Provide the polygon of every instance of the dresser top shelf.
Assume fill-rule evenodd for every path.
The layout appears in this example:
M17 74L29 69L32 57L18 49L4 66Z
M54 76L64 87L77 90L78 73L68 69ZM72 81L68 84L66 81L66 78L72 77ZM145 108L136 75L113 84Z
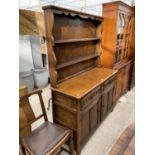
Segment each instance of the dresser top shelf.
M58 15L65 14L66 16L70 16L69 15L73 17L78 16L81 18L85 19L89 19L89 18L93 20L103 21L103 17L101 16L91 14L83 12L77 11L70 9L56 6L52 5L46 5L48 6L43 6L42 9L45 10L51 9L53 13L54 12L56 14L60 14Z
M101 67L96 67L92 69L81 74L77 76L67 80L63 82L58 85L58 88L51 88L55 91L71 96L78 99L82 97L95 88L108 79L118 72L115 70L105 68Z

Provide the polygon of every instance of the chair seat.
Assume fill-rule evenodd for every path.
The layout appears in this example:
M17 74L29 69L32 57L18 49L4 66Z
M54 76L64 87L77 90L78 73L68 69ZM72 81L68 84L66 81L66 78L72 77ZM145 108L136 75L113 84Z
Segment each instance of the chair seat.
M63 137L71 132L69 129L53 124L49 122L45 122L35 130L29 135L25 137L22 139L23 141L31 151L34 155L44 155L50 151Z

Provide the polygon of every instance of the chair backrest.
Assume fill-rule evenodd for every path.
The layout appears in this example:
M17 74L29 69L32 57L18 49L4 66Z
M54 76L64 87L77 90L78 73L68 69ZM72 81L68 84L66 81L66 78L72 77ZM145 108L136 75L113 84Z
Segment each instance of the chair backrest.
M19 117L20 115L19 122L19 129L20 129L27 125L28 121L27 122L27 118L22 107L22 105L21 107L19 103ZM32 129L31 131L31 126L30 126L26 127L26 128L19 132L19 136L22 137L28 135L30 132L31 134ZM28 90L26 86L20 86L19 91L19 97L21 97L27 94L28 92ZM29 103L27 104L29 105L27 105L32 112L31 115L33 115L34 114Z
M28 88L24 85L23 85L19 87L19 97L21 97L27 94L28 92Z
M48 121L48 120L45 107L44 104L42 96L42 90L38 90L34 91L20 97L20 102L19 107L21 112L22 110L22 112L26 118L27 119L27 123L25 124L20 124L20 132L26 128L28 128L33 123L39 119L43 117L44 117L44 120L47 121ZM35 115L30 105L29 98L34 95L38 95L42 111L42 114L36 117L35 116ZM22 120L23 115L20 115L21 113L19 113L19 116L20 120ZM20 134L20 139L21 138L22 138L21 136L25 136ZM23 121L18 122L20 123Z

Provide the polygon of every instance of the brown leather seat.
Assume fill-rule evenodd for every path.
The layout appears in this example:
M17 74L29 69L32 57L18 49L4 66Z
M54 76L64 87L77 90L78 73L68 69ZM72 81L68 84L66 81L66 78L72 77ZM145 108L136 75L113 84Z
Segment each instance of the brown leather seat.
M29 136L23 138L23 143L27 145L27 147L31 150L33 154L38 155L43 155L49 152L51 148L53 148L56 144L60 142L63 137L68 134L70 130L69 130L65 128L59 127L59 126L55 124L53 126L53 124L49 122L46 122L44 123L30 134Z

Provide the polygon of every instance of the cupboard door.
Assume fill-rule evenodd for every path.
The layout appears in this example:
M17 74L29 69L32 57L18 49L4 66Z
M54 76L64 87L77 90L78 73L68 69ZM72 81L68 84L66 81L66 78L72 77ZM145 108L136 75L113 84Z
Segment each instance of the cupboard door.
M124 91L125 93L128 89L128 86L130 73L131 64L129 64L126 66L125 73L125 78L124 87Z
M82 111L83 115L82 113L81 124L81 144L83 145L86 141L87 139L90 135L96 128L99 122L100 114L100 112L98 108L100 107L101 100L99 99L96 101L94 101L90 104L94 105L86 111L85 110L84 108L84 114Z
M89 118L89 112L88 112L82 117L81 124L81 143L82 145L86 142L87 138L89 135L90 130L89 121L90 123Z
M110 84L104 86L103 91L102 97L101 110L101 119L104 119L109 112L113 109L114 103L114 96L115 82L113 81L111 81Z
M107 94L103 94L102 97L102 103L101 106L102 104L101 109L101 120L105 118L105 117L108 113L108 94L106 93Z
M121 73L119 72L116 79L115 90L115 101L117 101L120 95L121 89L121 84L120 86L121 80Z
M127 75L126 74L126 68L125 68L122 73L122 88L121 95L119 96L121 96L125 93L125 89L126 79Z
M99 104L97 104L93 107L92 108L89 113L90 117L89 115L90 119L89 122L90 120L90 132L92 132L95 128L97 126L98 120L98 116L97 105Z
M121 96L123 93L124 78L124 69L123 69L121 70L120 70L116 78L115 91L115 96L114 94L115 98L116 99L114 99L116 103L117 101Z
M120 81L119 85L120 83L120 91L119 98L124 94L124 90L125 78L125 68L123 68L121 72Z
M110 112L112 108L113 102L113 94L111 93L113 93L111 89L108 93L108 112Z
M130 68L129 77L128 86L129 91L130 90L134 87L135 83L135 62L132 62Z

